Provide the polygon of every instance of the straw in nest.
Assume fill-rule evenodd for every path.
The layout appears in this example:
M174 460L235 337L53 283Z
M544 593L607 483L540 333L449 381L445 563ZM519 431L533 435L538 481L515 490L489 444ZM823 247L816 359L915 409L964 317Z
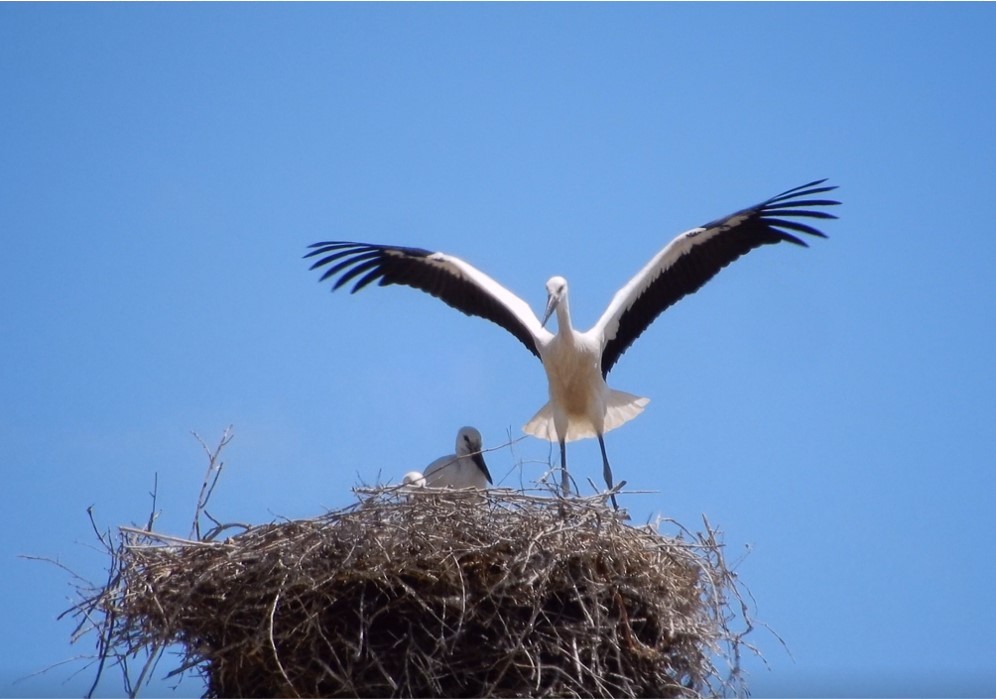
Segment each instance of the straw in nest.
M209 696L676 696L744 691L738 670L741 636L730 632L728 594L738 592L713 534L665 537L652 526L634 527L620 520L601 498L561 499L501 490L477 496L417 489L375 488L362 490L357 505L318 518L252 527L226 540L183 540L142 529L122 527L108 583L75 608L77 615L100 631L102 657L120 658L180 643L185 657L179 669L197 668L206 678ZM728 661L732 671L721 675L713 664L717 652Z

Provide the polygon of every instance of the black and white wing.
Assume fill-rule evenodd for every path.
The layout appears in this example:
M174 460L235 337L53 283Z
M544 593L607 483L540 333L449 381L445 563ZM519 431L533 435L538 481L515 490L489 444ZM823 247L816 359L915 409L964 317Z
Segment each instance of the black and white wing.
M400 284L424 291L463 313L487 319L506 329L539 358L539 344L551 337L527 303L484 273L463 260L443 253L416 248L350 242L334 241L313 244L305 258L318 257L310 269L326 268L320 281L338 277L333 286L333 291L358 278L351 291L356 292L376 280L380 286Z
M833 219L837 217L817 208L838 205L838 201L813 197L835 190L837 186L825 186L822 179L788 190L752 207L737 212L681 234L664 248L618 292L592 330L603 337L602 373L607 375L619 358L661 313L686 295L694 293L723 268L746 253L763 245L785 242L806 246L806 242L794 233L825 237L824 233L798 219Z

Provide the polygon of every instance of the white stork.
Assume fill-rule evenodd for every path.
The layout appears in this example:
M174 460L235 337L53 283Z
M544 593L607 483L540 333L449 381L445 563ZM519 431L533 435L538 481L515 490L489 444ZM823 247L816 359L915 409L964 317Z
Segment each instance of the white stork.
M482 454L482 438L478 430L472 427L462 427L458 432L456 440L455 454L440 457L427 466L424 472L424 485L428 487L437 487L464 488L473 487L484 489L493 481Z
M425 487L425 479L422 473L417 471L410 471L404 475L401 485L418 488Z
M570 321L567 280L555 275L546 284L548 300L542 322L522 299L470 264L454 256L417 248L336 241L315 243L305 258L318 257L310 269L327 267L320 281L338 276L333 291L357 278L353 293L375 281L380 285L402 284L427 292L463 313L482 317L504 327L542 361L548 379L550 399L523 428L530 435L560 443L562 490L569 493L565 442L597 436L603 460L603 476L610 491L614 485L602 435L639 415L650 400L608 388L605 378L621 356L663 311L688 294L694 293L725 266L756 247L785 241L806 247L806 242L791 232L826 237L822 232L797 218L832 219L837 217L816 207L838 205L837 201L815 197L837 188L819 180L786 191L760 203L681 234L664 247L616 294L594 326L586 332L576 331ZM558 323L556 335L544 326L555 311Z

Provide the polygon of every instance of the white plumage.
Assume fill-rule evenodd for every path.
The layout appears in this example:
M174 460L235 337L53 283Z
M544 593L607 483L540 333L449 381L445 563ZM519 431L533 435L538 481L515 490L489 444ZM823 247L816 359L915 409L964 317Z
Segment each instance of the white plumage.
M542 323L523 300L469 263L444 253L415 248L348 242L316 243L306 257L319 256L312 269L328 266L321 279L337 277L333 290L356 278L353 293L377 280L379 285L404 284L431 294L465 314L483 317L505 328L542 361L548 380L549 400L524 427L525 432L560 444L563 492L569 492L565 442L593 436L598 439L603 461L603 475L610 490L613 486L612 473L605 450L603 435L641 413L649 400L609 388L604 379L620 357L663 311L685 296L696 291L724 267L754 248L783 241L805 246L805 242L790 231L824 237L822 232L796 218L832 219L836 217L815 207L832 206L840 202L810 197L836 189L819 180L786 191L759 204L683 233L658 252L613 298L595 325L585 333L571 326L567 281L556 275L546 283L548 302ZM556 335L544 327L554 312L558 323Z
M482 452L482 438L478 430L468 426L460 429L457 435L455 453L437 459L427 466L424 472L424 482L427 487L472 488L486 489L493 481L484 460Z
M403 486L418 487L424 487L426 483L425 479L422 473L417 471L410 471L403 476L402 483Z

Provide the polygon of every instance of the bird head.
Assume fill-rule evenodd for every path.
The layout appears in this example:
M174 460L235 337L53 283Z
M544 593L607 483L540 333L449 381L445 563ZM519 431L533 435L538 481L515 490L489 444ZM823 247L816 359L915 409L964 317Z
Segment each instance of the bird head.
M493 483L492 477L484 460L482 452L483 446L483 441L479 431L475 428L467 426L460 429L457 437L456 452L458 456L469 456L474 463L485 475L489 483Z
M419 471L412 471L405 474L402 481L402 485L417 487L424 487L426 482L424 476Z
M546 284L546 289L548 294L548 298L546 307L542 322L544 327L555 310L566 297L567 293L567 280L560 276L554 276L549 279Z

